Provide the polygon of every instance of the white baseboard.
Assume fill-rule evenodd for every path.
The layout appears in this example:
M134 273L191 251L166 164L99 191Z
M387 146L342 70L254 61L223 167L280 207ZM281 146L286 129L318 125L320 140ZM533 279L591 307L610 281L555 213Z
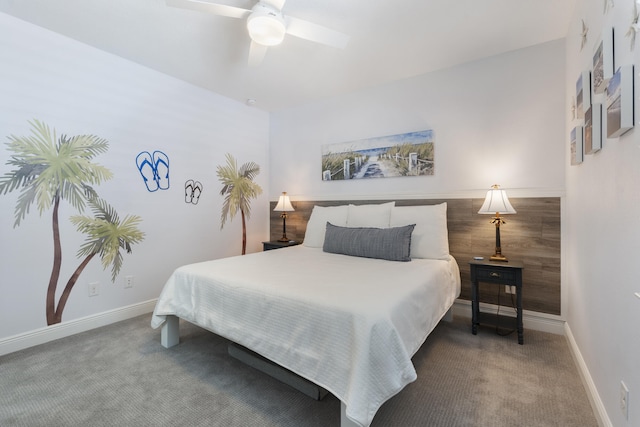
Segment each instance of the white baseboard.
M151 300L112 310L54 325L49 326L10 337L0 340L0 356L65 337L124 320L148 313L152 312L155 306L157 299Z
M529 329L561 335L565 334L564 326L565 322L560 316L523 310L523 325L525 329ZM471 302L466 300L456 300L453 307L453 311L454 315L471 319ZM495 314L497 311L497 305L480 303L481 311ZM509 311L514 309L502 307L500 314L502 315L515 317L515 312Z
M568 323L565 323L565 336L568 342L570 350L581 377L582 382L585 387L591 405L597 420L599 426L604 427L613 427L599 394L587 367L586 363L583 358L575 340Z

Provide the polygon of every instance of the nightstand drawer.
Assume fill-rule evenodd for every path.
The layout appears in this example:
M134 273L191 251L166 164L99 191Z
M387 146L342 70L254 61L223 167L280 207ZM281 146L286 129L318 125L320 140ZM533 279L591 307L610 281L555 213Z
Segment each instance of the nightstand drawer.
M476 270L477 279L481 281L494 281L502 283L507 282L511 282L515 283L516 279L516 272L514 271L504 269L487 267L488 268L481 267L477 267Z

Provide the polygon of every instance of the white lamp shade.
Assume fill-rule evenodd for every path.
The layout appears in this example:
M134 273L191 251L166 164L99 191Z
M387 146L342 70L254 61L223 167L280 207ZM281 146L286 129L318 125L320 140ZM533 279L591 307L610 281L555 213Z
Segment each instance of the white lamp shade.
M253 41L264 46L274 46L279 44L283 41L286 31L285 21L281 13L269 5L259 2L252 10L251 14L247 20L247 28L250 36Z
M485 200L482 206L478 212L480 214L514 214L517 212L510 203L505 190L499 189L499 185L494 185L492 189L487 192Z
M278 202L274 210L275 211L285 212L294 211L294 209L291 204L289 197L286 193L287 192L283 192L283 193L279 198Z

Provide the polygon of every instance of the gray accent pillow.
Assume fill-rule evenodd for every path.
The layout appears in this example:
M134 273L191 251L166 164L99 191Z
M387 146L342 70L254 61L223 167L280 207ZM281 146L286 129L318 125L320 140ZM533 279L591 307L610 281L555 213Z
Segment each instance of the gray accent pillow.
M410 255L411 237L415 224L390 228L354 228L335 226L327 221L323 250L325 252L354 256L381 259L393 261L411 261Z

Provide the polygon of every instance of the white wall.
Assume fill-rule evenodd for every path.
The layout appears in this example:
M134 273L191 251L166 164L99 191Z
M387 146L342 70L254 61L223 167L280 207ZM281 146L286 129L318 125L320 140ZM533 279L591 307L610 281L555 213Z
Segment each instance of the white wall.
M146 234L145 241L133 247L133 254L124 254L124 263L116 283L111 282L109 269L104 271L98 258L94 258L82 274L62 315L65 322L156 298L172 270L182 264L241 253L241 223L238 217L219 231L222 198L215 166L224 163L225 152L233 154L240 163L255 161L263 168L257 180L266 192L252 204L252 218L248 225L248 252L261 250L260 242L268 237L268 143L269 121L268 114L177 80L0 13L0 136L6 143L8 135L27 136L30 132L29 120L38 119L56 129L59 135L94 134L109 141L109 151L93 160L111 170L113 178L96 187L98 193L116 209L120 216L139 215L144 219L140 227ZM0 339L45 327L45 298L53 257L50 209L40 216L35 205L19 227L13 227L18 190L0 197ZM147 151L163 150L170 159L170 190L151 192L146 190L135 163L136 154ZM63 264L58 293L79 262L75 255L85 239L69 221L69 216L78 213L65 202L60 211ZM202 181L204 189L198 205L185 203L184 184L189 178ZM10 154L4 144L0 148L0 175L14 169L7 163ZM88 282L100 282L100 296L88 298ZM124 289L123 282L126 275L135 276L134 289Z
M637 257L640 252L640 135L640 129L634 129L621 137L614 139L605 139L601 151L592 155L587 155L581 165L570 167L566 161L567 219L564 223L568 237L568 263L570 267L567 283L569 290L568 323L612 426L640 426L640 367L638 363L640 352L640 300L633 295L640 290L640 264ZM603 2L598 0L579 0L567 39L566 96L568 102L575 93L575 83L580 72L592 70L591 61L595 46L604 30L615 28L615 66L635 64L636 93L634 97L637 110L638 106L637 72L640 68L640 33L637 39L635 50L630 50L630 38L625 36L633 19L633 1L616 1L615 6L607 14L603 14ZM624 418L619 408L619 392L622 379L630 389L629 420ZM580 51L582 18L589 29L585 47ZM580 121L572 120L567 111L566 135ZM563 146L569 157L568 136ZM603 102L604 97L598 94L593 101Z
M565 140L564 135L564 40L548 43L342 96L271 114L270 155L270 199L275 200L281 191L288 191L293 199L311 200L360 198L470 196L483 197L486 190L495 182L509 189L511 195L544 196L561 196L564 189ZM321 145L433 128L435 132L435 175L427 177L397 178L323 182L321 178Z

